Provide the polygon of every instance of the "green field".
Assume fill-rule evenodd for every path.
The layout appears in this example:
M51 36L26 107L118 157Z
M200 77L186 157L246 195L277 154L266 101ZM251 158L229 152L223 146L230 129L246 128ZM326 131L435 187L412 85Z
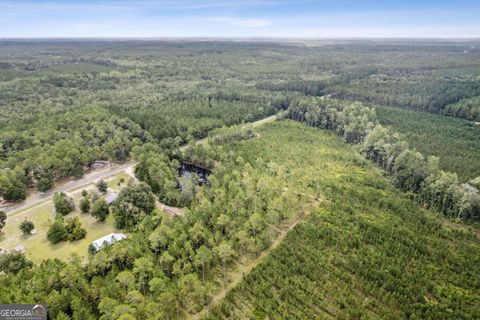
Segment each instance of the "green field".
M287 121L266 126L259 130L260 138L232 146L231 150L237 153L250 163L255 163L256 157L283 164L287 168L302 168L309 173L301 177L291 175L294 181L303 180L305 193L321 193L326 199L322 205L290 232L282 244L212 311L207 319L425 319L471 319L480 317L480 283L477 276L480 259L480 243L477 232L462 225L449 223L420 208L404 194L394 189L380 171L332 133L311 128Z
M461 180L464 181L480 176L480 126L470 121L439 115L399 108L381 107L376 107L378 117L381 123L392 128L403 135L410 145L426 155L434 155L440 157L440 164L441 168L447 171L456 172Z
M39 263L44 260L50 258L58 258L64 260L70 259L72 254L76 254L85 262L88 256L88 247L92 241L113 232L118 231L114 226L113 218L110 214L104 222L97 221L94 217L89 214L81 214L78 209L78 204L81 197L81 190L91 191L95 189L94 183L85 187L77 189L68 194L74 198L76 205L76 209L71 213L64 217L66 218L79 217L82 224L87 229L87 234L85 238L77 241L64 241L54 245L47 240L47 231L49 227L53 222L56 214L51 200L45 202L15 213L8 217L6 226L0 237L0 248L9 250L13 249L19 245L23 245L25 249L25 255L34 262ZM126 173L121 172L108 180L109 191L118 192L123 185L118 185L121 178L124 178L126 182L129 177ZM35 223L37 234L24 236L19 229L19 225L25 218Z

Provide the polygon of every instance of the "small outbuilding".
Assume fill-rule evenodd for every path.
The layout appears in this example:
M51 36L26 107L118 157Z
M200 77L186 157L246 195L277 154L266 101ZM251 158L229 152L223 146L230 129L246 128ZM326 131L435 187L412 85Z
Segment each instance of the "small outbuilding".
M25 253L25 249L24 245L20 244L21 245L17 245L12 251L16 251L21 253Z
M110 162L101 160L97 160L92 163L92 167L96 169L106 167L110 164L108 163Z
M118 198L118 194L115 193L111 193L107 195L105 199L108 204L110 205Z
M90 247L93 253L96 253L106 245L110 245L114 243L122 240L126 238L126 235L122 233L112 233L96 240L91 243Z

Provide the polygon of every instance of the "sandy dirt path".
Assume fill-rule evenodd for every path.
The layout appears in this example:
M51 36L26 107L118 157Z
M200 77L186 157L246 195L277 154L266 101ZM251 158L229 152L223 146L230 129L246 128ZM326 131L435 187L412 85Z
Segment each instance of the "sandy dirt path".
M111 167L98 169L86 174L80 179L59 183L51 190L44 193L36 191L29 194L26 200L10 205L0 207L0 210L6 211L9 216L10 215L38 205L51 200L53 196L56 192L67 192L72 191L90 184L100 179L104 179L117 174L123 171L132 176L133 176L133 172L136 162L132 161L121 165L115 165ZM260 126L273 121L278 117L274 115L251 123L255 127ZM205 144L207 141L207 137L196 141L197 144ZM179 148L182 150L188 149L188 144Z

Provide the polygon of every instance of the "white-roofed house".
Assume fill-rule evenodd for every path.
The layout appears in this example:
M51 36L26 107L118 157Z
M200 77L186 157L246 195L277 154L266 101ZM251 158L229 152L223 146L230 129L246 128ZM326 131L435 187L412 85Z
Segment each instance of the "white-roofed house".
M89 250L91 250L93 254L97 252L101 249L106 245L110 245L118 241L120 241L126 238L126 235L122 233L111 233L92 242Z

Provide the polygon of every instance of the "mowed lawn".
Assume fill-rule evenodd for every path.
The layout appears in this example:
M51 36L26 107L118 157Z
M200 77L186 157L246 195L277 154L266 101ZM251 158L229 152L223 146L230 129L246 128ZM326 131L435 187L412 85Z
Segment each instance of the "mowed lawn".
M53 245L48 241L47 236L48 227L53 223L56 214L53 204L51 200L8 216L6 225L3 231L0 235L0 248L10 250L20 245L24 246L26 256L36 264L47 258L58 258L63 260L67 260L71 258L72 254L77 254L84 261L88 256L88 247L91 242L110 233L119 231L114 226L114 221L111 215L107 217L106 221L102 222L97 221L94 217L89 214L81 214L78 208L82 190L92 191L97 189L93 183L68 193L67 194L75 199L76 210L65 216L66 219L78 216L83 226L87 231L86 238L76 241L66 241ZM123 188L130 177L124 171L107 180L109 188L108 192L118 192ZM19 229L19 225L25 218L33 222L37 231L36 235L23 235ZM120 183L122 177L126 182Z

